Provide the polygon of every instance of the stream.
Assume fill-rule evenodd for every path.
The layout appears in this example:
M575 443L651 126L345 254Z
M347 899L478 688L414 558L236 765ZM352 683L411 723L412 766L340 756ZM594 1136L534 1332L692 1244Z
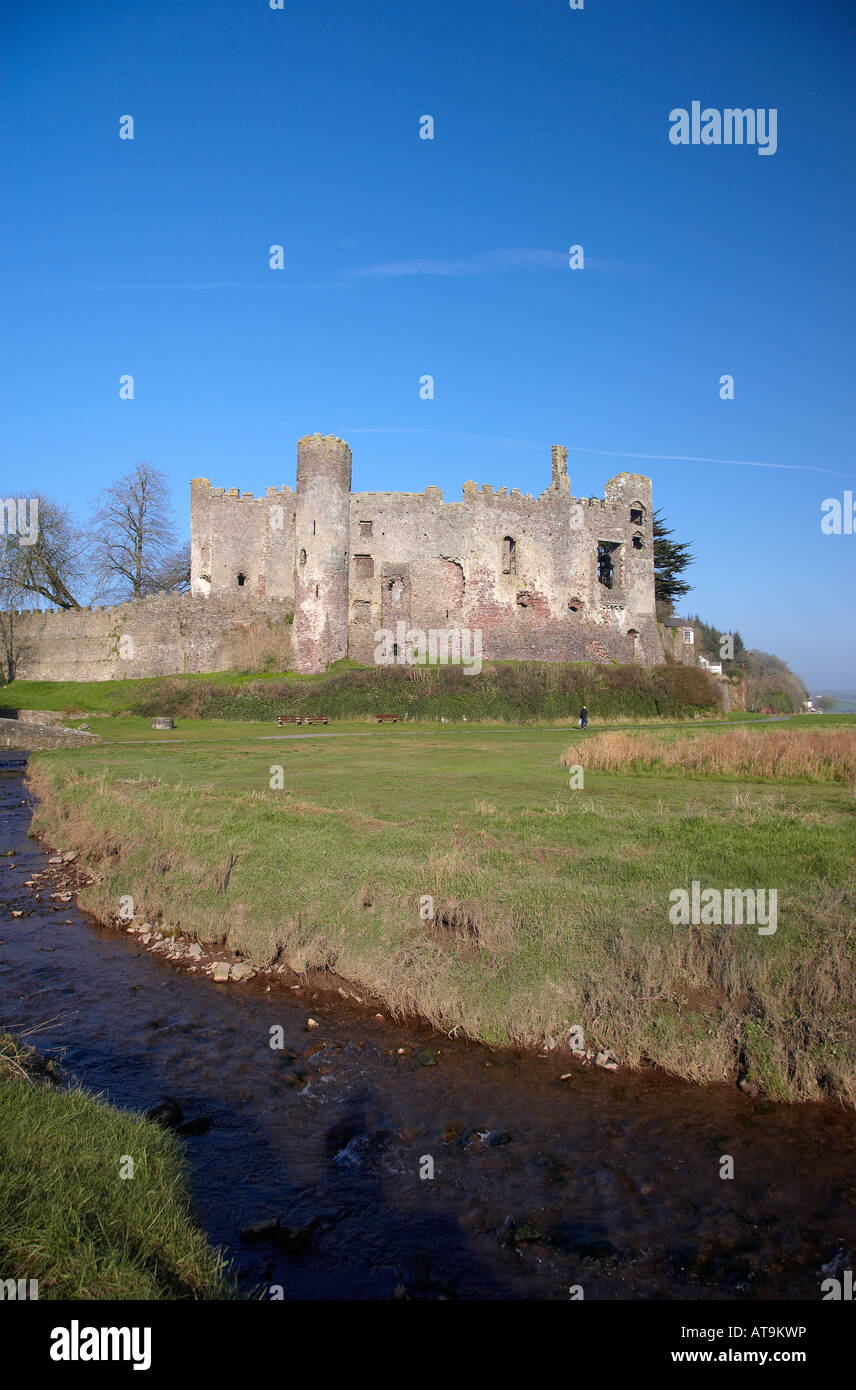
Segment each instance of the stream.
M658 1073L582 1069L566 1055L519 1056L448 1038L420 1025L376 1020L382 1005L367 1009L306 988L301 996L260 976L243 984L219 985L148 953L130 936L96 926L71 903L36 903L24 881L46 865L47 853L28 834L31 816L25 754L6 751L0 760L0 1020L14 1034L47 1023L30 1041L42 1055L56 1057L81 1083L119 1106L143 1110L174 1096L188 1121L210 1116L209 1130L183 1140L194 1209L210 1241L224 1249L245 1292L281 1285L285 1299L568 1299L577 1285L587 1299L820 1299L820 1281L852 1265L856 1254L856 1116L831 1105L781 1106L748 1098L733 1086L702 1089ZM277 1216L293 1235L240 1240L241 1229ZM734 1159L734 1180L720 1178L720 1156ZM270 1048L271 1027L283 1028L284 1048Z

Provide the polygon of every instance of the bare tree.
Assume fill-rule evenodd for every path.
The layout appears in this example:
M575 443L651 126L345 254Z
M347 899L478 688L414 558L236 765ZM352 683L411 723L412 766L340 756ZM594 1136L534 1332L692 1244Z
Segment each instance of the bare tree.
M183 593L189 591L191 579L191 565L190 544L188 542L177 549L167 554L151 577L151 588L145 592Z
M94 520L94 542L98 559L100 580L110 596L139 598L156 590L158 572L176 543L169 508L169 488L166 476L147 462L140 462L134 470L103 490Z
M9 553L15 543L5 534L0 540L0 664L0 680L5 684L9 684L14 680L21 654L21 645L19 636L16 610L24 607L24 592L16 578L13 558Z
M6 535L0 554L0 603L4 608L18 601L16 597L32 596L38 600L36 606L46 603L62 609L80 608L81 604L76 595L84 591L87 580L89 543L86 534L75 524L67 507L44 496L36 495L38 524L35 536Z

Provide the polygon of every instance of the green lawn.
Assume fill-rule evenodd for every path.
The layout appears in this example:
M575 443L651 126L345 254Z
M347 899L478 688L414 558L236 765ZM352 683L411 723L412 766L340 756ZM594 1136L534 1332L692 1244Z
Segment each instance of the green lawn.
M82 713L113 714L131 708L136 701L155 695L165 685L163 676L120 680L94 681L38 681L16 680L12 684L0 687L0 707L42 710L73 711ZM307 676L292 672L249 672L238 672L180 675L168 678L179 686L242 687L254 682L286 681L296 685L323 681L327 676ZM359 669L355 663L343 660L330 668L331 673Z
M280 739L269 724L184 720L172 735L153 735L145 720L103 721L103 745L37 754L30 764L42 803L36 821L56 846L83 850L102 878L80 901L106 919L116 914L120 895L133 895L138 916L240 952L255 963L332 968L402 1013L419 1013L441 1027L493 1043L534 1045L581 1022L593 1044L608 1046L632 1066L645 1059L699 1082L732 1077L738 1059L772 1096L796 1099L832 1094L856 1103L856 1039L851 1018L855 983L853 792L840 784L729 781L677 775L590 773L582 790L572 790L559 756L573 743L583 754L588 733L504 727L370 726L361 721ZM675 927L669 923L670 892L697 879L706 887L778 890L778 929L764 938L752 927ZM420 899L434 899L435 921L420 919ZM283 789L269 785L275 766L282 767ZM339 737L350 727L364 736Z

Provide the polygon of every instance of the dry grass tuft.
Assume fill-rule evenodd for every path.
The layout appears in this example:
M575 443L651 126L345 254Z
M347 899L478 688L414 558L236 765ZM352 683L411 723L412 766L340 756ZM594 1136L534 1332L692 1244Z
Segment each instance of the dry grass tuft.
M685 771L726 777L737 776L776 779L792 778L813 781L851 782L856 774L856 731L843 728L823 730L783 729L766 732L742 728L715 733L708 733L667 741L656 735L611 732L598 735L586 743L584 763L586 768L601 771L680 768ZM569 749L561 757L562 766L574 766L579 760L577 749Z

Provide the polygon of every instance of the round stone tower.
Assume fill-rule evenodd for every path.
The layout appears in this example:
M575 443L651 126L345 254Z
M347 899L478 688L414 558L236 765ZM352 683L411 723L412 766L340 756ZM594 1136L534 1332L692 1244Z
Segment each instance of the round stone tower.
M352 459L350 447L340 438L315 434L300 439L297 446L297 476L295 533L295 603L293 633L295 668L302 672L321 672L332 662L347 656L349 588L349 520Z

